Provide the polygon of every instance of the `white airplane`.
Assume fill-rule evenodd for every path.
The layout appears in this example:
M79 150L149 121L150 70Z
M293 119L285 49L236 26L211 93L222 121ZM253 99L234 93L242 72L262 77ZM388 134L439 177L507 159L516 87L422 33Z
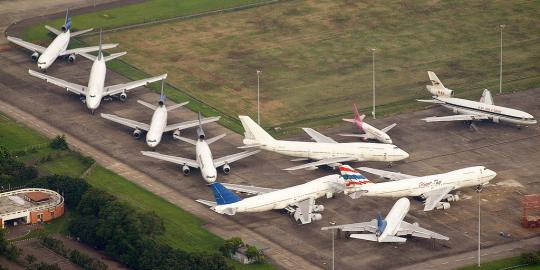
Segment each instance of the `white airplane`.
M23 40L15 37L8 36L7 40L31 51L33 51L31 57L33 61L37 61L37 65L39 69L44 71L53 64L58 57L66 57L70 62L74 62L77 54L98 51L99 47L95 46L71 49L67 49L71 38L91 31L94 29L83 30L71 33L70 31L71 25L71 19L66 11L66 18L65 23L60 30L59 30L47 25L44 27L51 32L57 35L57 36L50 44L47 48ZM102 49L109 49L118 46L118 44L103 44Z
M344 121L354 123L360 131L365 134L338 134L341 136L352 137L356 137L360 138L365 141L371 139L379 141L383 143L392 144L392 141L390 137L387 133L398 124L394 123L380 130L363 121L365 117L365 114L359 115L358 110L355 104L353 104L354 119L343 119Z
M249 148L254 147L282 154L300 158L293 161L298 161L311 159L316 161L285 169L286 170L311 169L315 169L319 166L324 165L339 166L338 164L342 162L361 161L379 161L390 162L402 160L410 155L396 146L389 144L367 143L362 142L348 143L339 143L332 139L310 128L302 129L317 142L305 142L276 140L257 124L249 116L239 116L245 131L245 137L243 143L246 145L239 148Z
M342 177L346 180L355 180L348 184L347 189L343 192L354 199L362 196L385 197L404 197L406 196L419 197L424 200L424 211L430 211L434 209L441 209L445 210L450 208L450 202L459 200L459 196L448 193L459 188L485 185L496 176L495 172L482 166L477 166L460 169L445 173L420 177L398 173L364 167L358 169L393 181L378 183L373 183L361 174L349 166L345 165L340 167Z
M215 202L200 199L195 201L211 207L212 210L220 214L233 215L242 212L262 212L272 210L279 210L284 209L300 224L307 224L322 218L320 212L324 211L324 205L315 205L315 200L322 197L331 198L335 194L343 191L344 185L343 179L337 173L310 181L306 183L283 189L276 189L215 182L210 185L215 198ZM230 190L256 195L242 199Z
M384 220L379 213L376 219L374 219L369 222L357 223L320 228L323 230L337 229L348 232L362 232L367 231L371 234L363 234L355 233L349 235L352 238L378 242L406 242L406 238L400 236L412 235L412 236L430 239L450 240L449 238L442 235L420 227L418 223L410 223L403 221L410 208L410 201L406 198L400 198L394 205Z
M199 168L203 179L209 183L216 182L217 174L216 168L221 167L224 173L228 174L231 168L229 164L260 152L260 150L252 151L246 151L222 157L217 159L213 159L209 145L224 137L227 134L222 134L211 139L205 140L205 134L202 128L203 120L199 112L198 128L197 133L198 137L197 141L186 138L176 135L175 138L186 142L196 146L196 160L162 154L149 151L140 151L143 155L182 165L182 170L185 176L190 173L190 168Z
M142 136L142 131L146 131L146 142L149 147L154 148L160 143L163 133L173 131L173 139L180 135L181 130L193 127L199 125L199 120L193 120L175 124L167 125L167 116L169 111L179 108L189 103L190 102L185 102L167 107L165 106L166 97L163 91L163 83L162 81L161 95L157 106L153 105L141 100L137 100L138 103L155 111L154 112L150 124L142 123L137 121L124 118L115 115L102 113L101 117L134 129L133 136L138 139ZM213 117L202 119L200 123L205 124L217 121L221 118L220 117Z
M134 81L127 83L114 85L105 87L104 85L106 76L106 62L126 54L126 52L116 53L109 56L103 56L101 41L101 32L100 35L100 45L98 46L98 55L96 56L84 53L79 53L83 56L93 61L89 79L88 86L85 86L69 82L31 70L29 70L29 74L35 77L45 80L50 83L66 89L68 92L72 92L81 96L81 101L86 104L87 108L90 109L93 115L103 99L110 100L113 96L118 95L121 101L125 101L127 97L126 91L130 90L134 88L146 85L153 82L165 79L168 76L165 74L145 79Z
M436 117L430 117L422 119L427 122L454 121L464 121L470 123L471 127L476 129L472 121L488 120L496 123L503 122L520 126L534 124L538 123L533 116L528 113L518 110L500 106L494 105L493 98L490 91L485 89L479 102L458 98L452 97L454 91L445 87L438 78L434 72L428 70L428 74L432 84L425 87L434 95L432 100L417 100L421 102L440 104L445 107L452 110L452 112L459 115Z

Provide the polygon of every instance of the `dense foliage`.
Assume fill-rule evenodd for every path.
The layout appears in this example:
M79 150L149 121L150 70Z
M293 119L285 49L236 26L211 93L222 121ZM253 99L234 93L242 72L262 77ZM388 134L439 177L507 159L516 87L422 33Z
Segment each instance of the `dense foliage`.
M72 250L65 247L62 241L53 238L51 237L45 236L40 238L40 243L54 252L68 259L73 263L81 267L86 270L105 270L108 268L104 263L85 254L79 251L74 249Z
M19 186L24 184L28 181L37 177L38 176L38 172L36 168L32 166L25 166L25 164L15 158L6 148L0 147L0 189L7 189L10 185L12 187Z
M51 141L50 146L53 149L62 150L66 150L69 148L67 142L65 138L65 135L58 135Z

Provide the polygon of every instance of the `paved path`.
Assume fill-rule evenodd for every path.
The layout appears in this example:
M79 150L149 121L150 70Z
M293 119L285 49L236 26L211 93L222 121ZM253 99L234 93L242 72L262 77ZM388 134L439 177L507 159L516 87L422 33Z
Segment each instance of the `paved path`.
M213 220L212 224L220 224L220 226L211 225L205 228L225 239L235 236L239 236L244 239L249 239L254 242L259 243L266 247L265 254L271 259L273 264L284 269L321 269L303 258L288 252L285 249L247 228L240 226L233 221L214 214L203 206L180 194L169 187L151 178L144 173L123 163L99 150L85 143L73 136L51 126L32 115L25 112L7 103L0 101L0 110L9 117L40 132L46 136L52 138L60 134L64 134L71 148L95 159L97 163L129 180L185 210L196 215L205 220Z
M535 237L529 239L518 241L483 249L481 251L481 261L490 261L502 259L520 255L527 252L538 250L540 249L540 237ZM442 258L435 259L420 263L400 268L402 270L434 269L442 270L459 268L472 265L476 265L478 256L477 255L477 251L473 251Z

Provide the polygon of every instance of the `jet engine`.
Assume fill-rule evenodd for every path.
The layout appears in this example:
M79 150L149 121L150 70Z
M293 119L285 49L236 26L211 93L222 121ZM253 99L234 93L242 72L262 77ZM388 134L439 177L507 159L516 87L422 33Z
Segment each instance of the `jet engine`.
M325 208L324 205L314 205L313 208L313 210L311 211L316 212L320 212L324 211Z
M495 115L492 119L493 122L495 123L499 123L500 121L500 117L496 116Z
M71 54L70 56L69 54L68 60L71 64L72 63L76 60L76 58L75 54Z
M448 194L442 199L448 202L452 202L460 200L459 195L457 195Z
M435 208L439 210L446 210L450 208L450 203L446 202L439 202L439 203Z
M458 110L454 108L453 110L452 108L452 112L455 114L458 114L459 113Z
M222 168L224 173L227 174L229 174L231 169L229 165L228 164L224 164Z
M38 60L39 56L40 56L38 52L34 52L31 56L32 61L36 62Z
M322 215L318 213L312 213L311 216L311 220L313 221L317 221L322 219Z
M119 97L121 101L125 101L127 98L127 94L124 92L122 92Z
M187 165L183 165L182 170L183 174L186 175L186 176L190 174L190 169Z
M205 134L203 130L201 130L203 129L199 127L197 130L197 134L199 139L203 139L205 138Z
M141 133L142 133L140 129L135 129L132 135L137 139L139 139L141 137Z
M182 132L178 129L174 131L173 134L173 139L178 139L179 136L180 138L181 133Z

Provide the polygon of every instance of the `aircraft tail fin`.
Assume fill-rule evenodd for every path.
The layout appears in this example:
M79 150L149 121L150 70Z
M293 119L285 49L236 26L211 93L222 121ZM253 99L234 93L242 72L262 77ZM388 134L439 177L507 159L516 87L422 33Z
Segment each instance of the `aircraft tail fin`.
M215 182L211 184L211 186L217 205L224 205L234 203L242 200L241 199L241 198L233 192L228 189L220 183L219 182Z
M245 131L244 136L245 136L244 140L244 144L257 144L265 142L272 142L276 140L248 116L239 116L242 124Z
M452 97L453 95L453 90L449 89L446 88L442 83L434 72L430 71L428 71L428 75L432 84L433 85L426 85L427 90L431 93L436 96L445 97Z
M63 32L67 32L71 27L72 26L71 17L69 15L69 9L67 9L66 12L65 22L61 29Z
M345 182L346 187L351 188L360 187L361 185L372 184L372 182L360 173L348 165L340 165L339 168L341 175Z
M365 114L360 115L357 108L356 104L353 104L354 119L360 122L361 123L365 117Z
M165 104L166 98L165 94L164 93L164 87L165 79L163 79L161 85L161 89L160 98L158 103L161 107L162 106ZM199 119L199 124L200 122L200 118ZM200 116L200 112L199 115Z
M484 89L484 90L480 99L480 102L485 104L494 105L494 103L493 98L491 93L488 89Z
M444 86L435 73L431 71L428 71L428 75L431 82L434 87L440 87L445 88Z

